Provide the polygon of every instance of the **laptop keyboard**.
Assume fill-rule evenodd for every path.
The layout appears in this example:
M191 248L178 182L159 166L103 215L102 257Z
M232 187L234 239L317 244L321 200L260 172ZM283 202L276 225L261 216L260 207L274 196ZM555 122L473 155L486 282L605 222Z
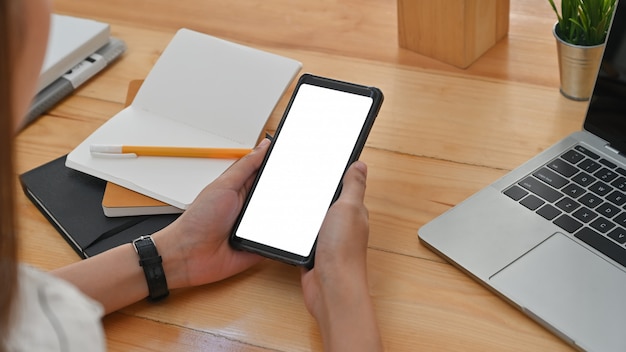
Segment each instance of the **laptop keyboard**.
M581 146L575 146L508 188L503 193L535 213L545 218L620 264L626 267L626 169L622 168Z

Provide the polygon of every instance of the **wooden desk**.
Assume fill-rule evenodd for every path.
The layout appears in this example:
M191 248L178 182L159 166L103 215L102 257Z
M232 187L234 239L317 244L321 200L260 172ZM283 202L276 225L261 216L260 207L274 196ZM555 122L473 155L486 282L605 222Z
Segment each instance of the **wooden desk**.
M441 350L486 351L571 350L566 344L421 245L416 235L419 227L569 133L580 128L587 104L568 100L559 95L556 51L551 29L555 19L546 0L511 0L510 34L465 71L399 48L396 24L396 0L332 0L310 1L276 0L132 0L54 0L54 10L58 13L87 17L111 23L113 34L127 42L128 50L123 58L17 137L17 172L21 173L71 151L83 139L122 108L129 80L144 78L178 28L185 27L301 60L305 71L380 87L387 97L362 156L370 169L366 202L370 211L371 231L368 256L370 283L386 348L390 351ZM244 273L219 283L174 292L166 302L155 304L140 302L103 319L110 350L317 351L322 349L318 328L303 305L298 269L268 261ZM24 195L17 196L22 260L44 269L52 269L80 259ZM285 105L285 97L267 125L270 131L275 127Z

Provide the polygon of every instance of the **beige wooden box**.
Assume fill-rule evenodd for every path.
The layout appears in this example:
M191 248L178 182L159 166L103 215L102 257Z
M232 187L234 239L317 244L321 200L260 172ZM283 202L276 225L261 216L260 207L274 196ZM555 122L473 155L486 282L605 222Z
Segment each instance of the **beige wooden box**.
M507 35L509 24L509 0L397 0L399 43L400 47L434 58L461 68L466 68L470 65L498 41Z

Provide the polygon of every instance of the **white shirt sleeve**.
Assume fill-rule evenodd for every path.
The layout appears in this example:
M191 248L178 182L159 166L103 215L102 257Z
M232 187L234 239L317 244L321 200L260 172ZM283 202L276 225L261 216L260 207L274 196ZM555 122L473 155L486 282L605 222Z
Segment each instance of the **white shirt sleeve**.
M100 304L84 295L81 291L69 283L33 268L22 264L18 270L18 291L7 344L8 351L106 351L106 342L101 320L103 316L103 309Z

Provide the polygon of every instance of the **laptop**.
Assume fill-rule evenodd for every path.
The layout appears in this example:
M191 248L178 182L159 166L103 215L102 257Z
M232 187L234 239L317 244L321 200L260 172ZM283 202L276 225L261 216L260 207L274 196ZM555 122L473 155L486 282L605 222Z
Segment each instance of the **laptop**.
M593 351L626 351L626 210L626 2L617 5L602 61L588 109L583 130L570 135L503 177L420 228L417 235L422 243L514 305L542 325L578 349Z

